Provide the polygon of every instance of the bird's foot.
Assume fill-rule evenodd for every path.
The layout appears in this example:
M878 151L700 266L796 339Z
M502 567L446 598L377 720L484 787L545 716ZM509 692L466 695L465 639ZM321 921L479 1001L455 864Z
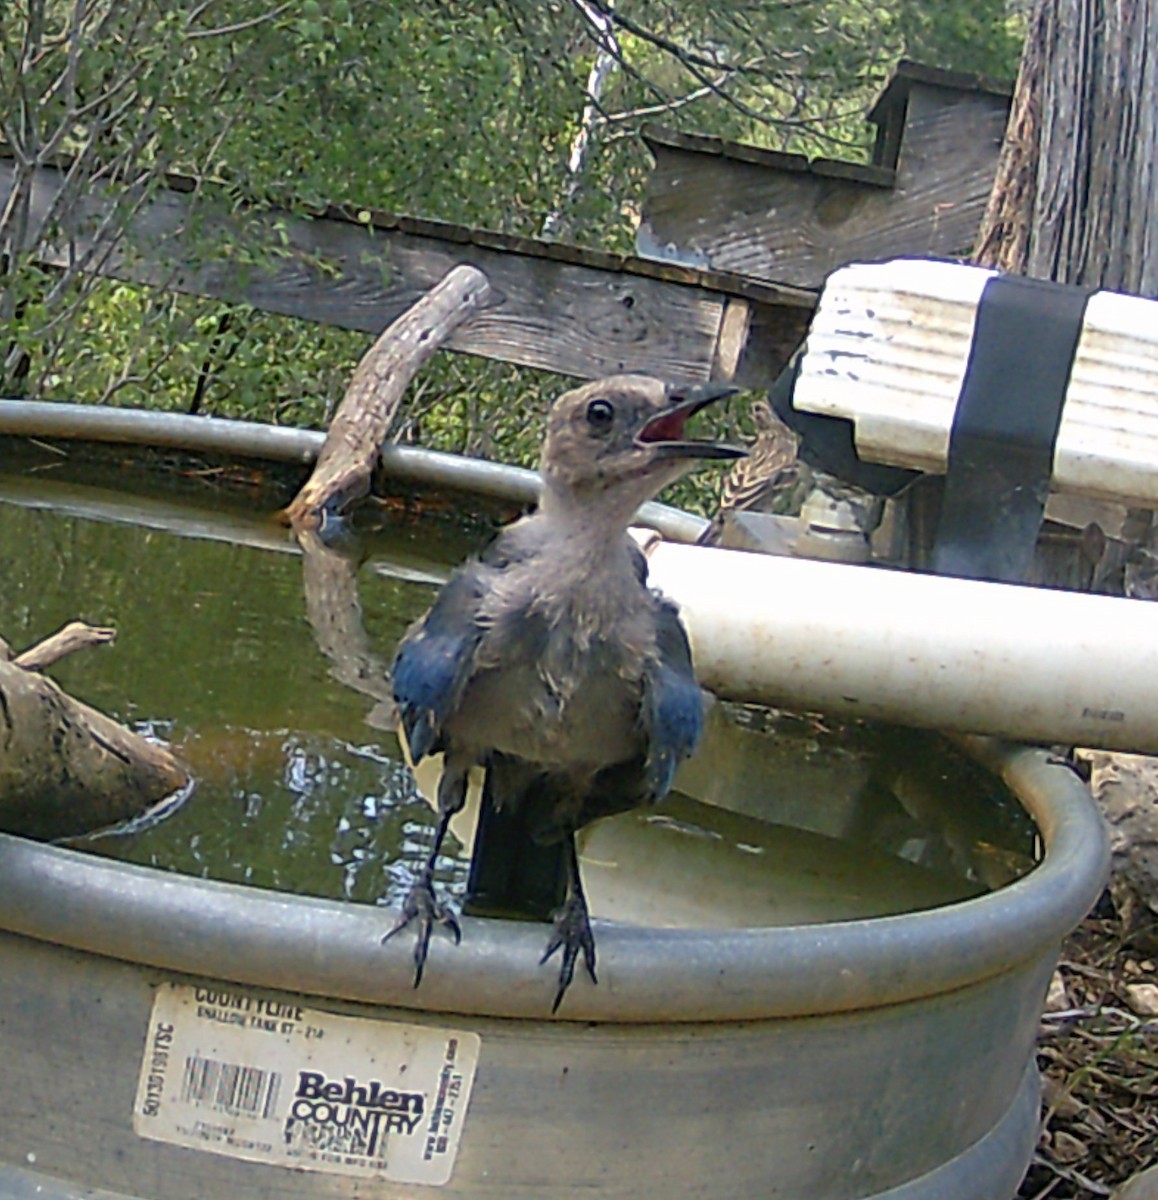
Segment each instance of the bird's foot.
M539 965L546 963L558 950L563 949L559 973L559 984L552 1008L552 1013L557 1011L568 988L572 981L578 956L582 952L585 965L593 983L597 982L595 967L596 963L595 944L586 902L581 894L571 896L555 914L553 932Z
M461 930L456 916L449 906L437 897L431 879L423 878L413 887L403 903L401 914L395 924L381 939L383 945L396 934L413 924L417 923L417 936L414 949L415 974L414 981L415 989L421 983L432 931L436 923L449 929L457 946L461 940Z

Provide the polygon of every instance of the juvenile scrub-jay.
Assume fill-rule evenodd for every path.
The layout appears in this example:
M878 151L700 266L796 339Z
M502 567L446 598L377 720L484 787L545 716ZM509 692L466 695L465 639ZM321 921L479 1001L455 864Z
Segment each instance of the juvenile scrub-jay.
M433 924L445 924L459 941L459 923L433 889L433 868L451 817L465 802L469 768L482 765L496 807L529 806L535 839L544 842L566 839L568 894L541 962L563 949L554 1009L568 989L580 951L594 982L595 950L574 842L575 830L599 817L659 801L668 792L676 767L697 745L703 724L703 697L693 673L689 644L674 605L647 587L647 562L626 531L638 507L700 460L734 459L744 453L732 446L684 439L685 422L708 403L735 390L713 384L679 390L643 375L620 375L589 383L559 397L550 412L541 462L542 489L537 511L507 527L480 558L458 569L400 643L393 665L394 694L412 762L441 750L445 759L438 790L439 821L432 853L387 938L417 922L415 987L420 983Z

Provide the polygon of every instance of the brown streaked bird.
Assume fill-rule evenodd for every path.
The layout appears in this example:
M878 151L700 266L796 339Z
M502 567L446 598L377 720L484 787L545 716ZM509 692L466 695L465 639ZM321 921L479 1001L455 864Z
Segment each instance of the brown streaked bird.
M800 465L797 457L798 439L789 427L777 417L767 400L757 399L751 405L749 411L756 429L756 437L748 448L748 456L735 464L723 482L716 512L697 540L698 545L718 545L727 513L746 510L768 510L778 497L796 488L800 478Z
M668 792L677 764L694 750L703 728L703 695L693 673L689 644L675 606L647 586L647 562L626 531L639 506L701 461L739 458L742 449L685 437L687 419L734 388L708 386L679 389L642 375L619 375L587 384L558 398L549 416L541 463L542 489L537 511L506 528L482 556L456 570L429 610L405 635L394 659L392 684L411 761L442 751L445 760L438 788L439 819L433 848L387 939L416 924L415 987L422 978L432 927L441 923L459 940L459 922L432 886L434 867L450 818L463 807L470 767L485 769L484 799L498 810L523 811L533 840L566 848L567 894L542 961L562 951L553 1008L562 1003L580 953L594 982L595 948L574 841L576 830L598 817L657 802Z

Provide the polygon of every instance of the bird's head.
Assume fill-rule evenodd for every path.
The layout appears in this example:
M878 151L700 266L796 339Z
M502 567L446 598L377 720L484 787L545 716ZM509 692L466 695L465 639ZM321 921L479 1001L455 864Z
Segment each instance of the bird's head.
M757 433L768 433L785 427L782 422L776 415L771 405L765 399L755 399L749 407L749 413Z
M559 397L549 415L540 469L548 491L587 500L601 493L619 498L629 513L702 460L733 460L744 455L743 449L713 441L689 439L684 433L687 420L713 401L735 392L735 388L715 383L678 388L646 375L620 375L592 381Z

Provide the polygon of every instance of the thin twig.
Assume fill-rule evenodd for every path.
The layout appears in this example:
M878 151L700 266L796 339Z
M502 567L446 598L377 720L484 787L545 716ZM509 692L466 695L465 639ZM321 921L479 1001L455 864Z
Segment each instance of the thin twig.
M95 627L80 621L73 621L40 642L17 655L11 660L13 664L26 670L40 672L70 654L89 647L114 642L116 635L115 629L107 627Z

